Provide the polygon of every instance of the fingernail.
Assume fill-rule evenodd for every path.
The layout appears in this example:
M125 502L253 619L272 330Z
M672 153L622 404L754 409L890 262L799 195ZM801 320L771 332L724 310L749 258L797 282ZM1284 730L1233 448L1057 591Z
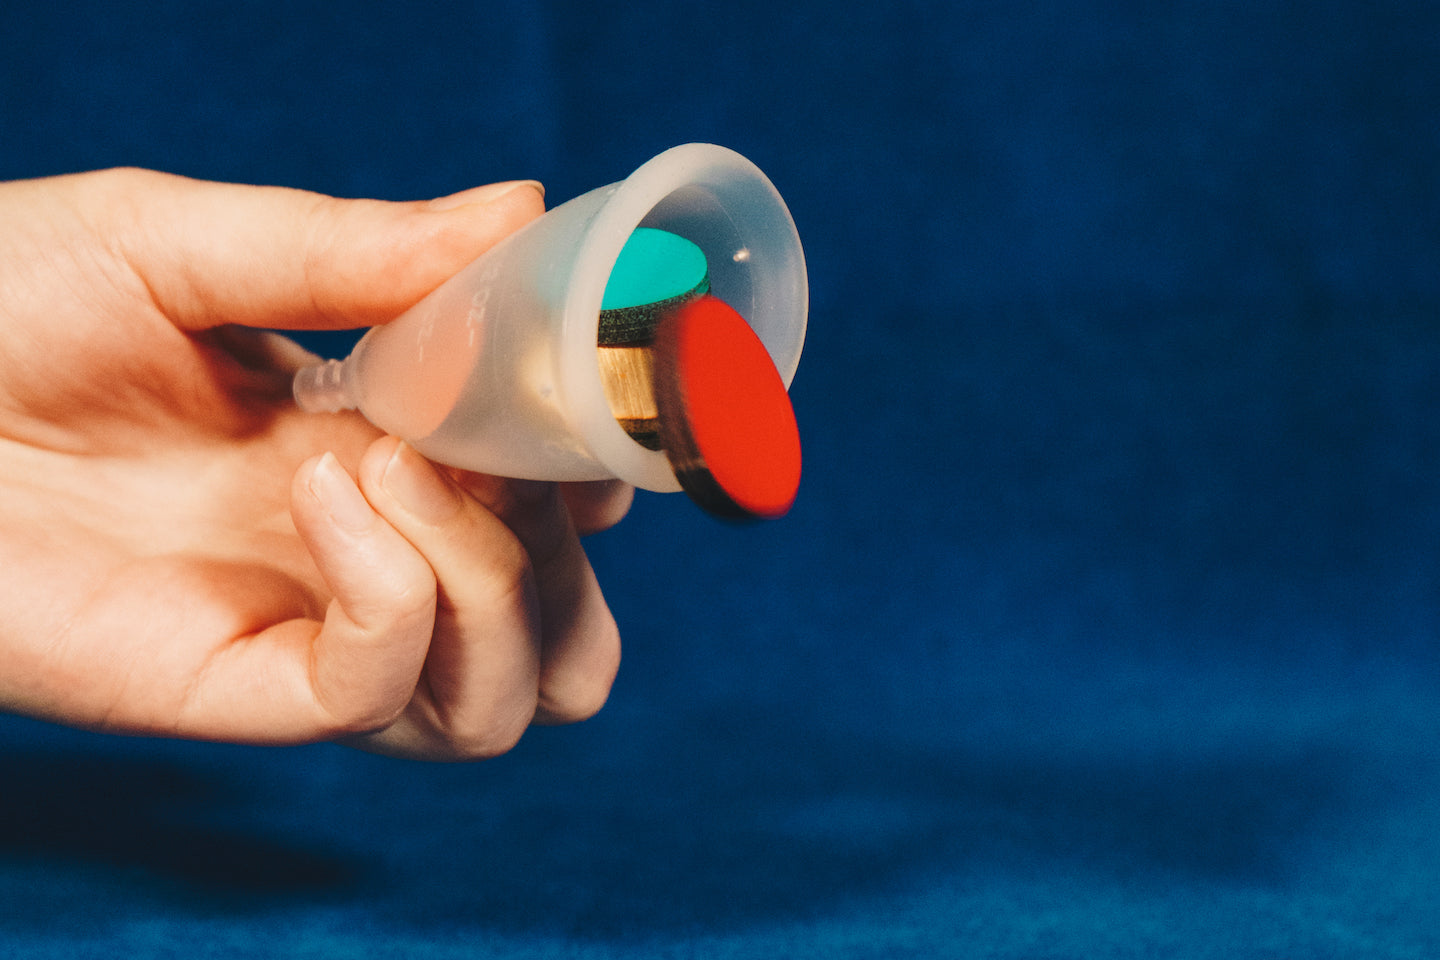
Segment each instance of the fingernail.
M385 491L418 520L431 525L440 525L453 517L461 507L459 493L439 475L437 469L406 444L399 443L386 464L380 483Z
M362 533L370 530L375 518L373 510L351 478L332 453L326 452L316 466L308 483L310 491L324 507L334 523L341 528L353 533Z
M535 191L543 198L545 194L544 186L540 182L533 180L517 180L484 185L432 200L427 203L432 211L449 211L463 206L492 203L519 189L530 189Z

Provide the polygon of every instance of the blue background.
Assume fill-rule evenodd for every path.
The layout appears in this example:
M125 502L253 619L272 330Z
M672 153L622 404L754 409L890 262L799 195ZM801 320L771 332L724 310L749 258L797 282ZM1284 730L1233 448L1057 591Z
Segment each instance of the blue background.
M642 496L625 525L590 541L590 553L622 626L627 657L607 710L582 727L533 731L511 755L480 766L423 766L323 747L266 750L95 737L14 718L0 720L0 955L18 957L1432 957L1440 953L1440 421L1440 6L1420 0L1145 2L659 3L510 2L30 4L0 3L0 179L134 163L205 178L291 185L351 196L418 199L501 178L539 177L555 202L617 179L666 146L699 139L739 149L767 172L791 205L812 269L811 337L793 391L808 457L800 503L786 520L737 530L704 517L682 497Z

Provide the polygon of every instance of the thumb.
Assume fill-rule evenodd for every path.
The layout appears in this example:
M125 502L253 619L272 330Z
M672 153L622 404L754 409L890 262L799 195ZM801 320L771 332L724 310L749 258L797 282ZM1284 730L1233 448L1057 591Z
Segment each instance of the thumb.
M393 318L513 231L543 213L543 188L532 180L496 183L432 201L398 202L340 199L294 189L213 183L143 170L113 170L74 177L75 188L96 192L95 207L110 214L100 220L160 309L178 326L192 331L227 324L290 329L335 329L375 325Z

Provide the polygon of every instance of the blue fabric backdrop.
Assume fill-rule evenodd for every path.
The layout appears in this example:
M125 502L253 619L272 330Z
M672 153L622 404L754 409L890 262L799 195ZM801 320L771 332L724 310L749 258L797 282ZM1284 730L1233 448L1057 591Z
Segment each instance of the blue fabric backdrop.
M418 199L501 178L539 177L555 202L616 179L667 146L698 139L735 147L767 171L791 205L810 259L812 330L793 392L806 443L807 479L790 518L740 530L706 519L682 497L642 496L625 525L590 541L590 553L623 628L627 657L609 707L585 726L532 732L510 756L479 766L422 766L327 747L267 750L98 738L15 718L0 719L0 955L11 957L1432 957L1440 953L1440 419L1440 6L1424 0L1141 2L632 3L534 2L0 4L0 179L132 163L213 179L285 184L353 196Z

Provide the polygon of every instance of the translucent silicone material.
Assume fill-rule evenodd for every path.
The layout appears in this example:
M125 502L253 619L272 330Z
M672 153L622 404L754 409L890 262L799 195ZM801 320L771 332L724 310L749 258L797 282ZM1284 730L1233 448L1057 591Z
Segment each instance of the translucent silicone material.
M708 260L712 292L740 312L763 342L788 388L802 352L808 309L808 287L803 254L793 220L774 186L752 163L733 151L709 144L687 144L657 155L622 182L599 188L560 205L499 244L394 321L370 330L346 359L300 370L293 389L300 407L317 412L356 408L379 428L408 441L427 457L453 466L515 478L558 480L622 479L650 491L681 489L664 454L636 444L613 418L601 382L596 343L602 299L610 271L632 231L641 226L665 229L698 244Z

